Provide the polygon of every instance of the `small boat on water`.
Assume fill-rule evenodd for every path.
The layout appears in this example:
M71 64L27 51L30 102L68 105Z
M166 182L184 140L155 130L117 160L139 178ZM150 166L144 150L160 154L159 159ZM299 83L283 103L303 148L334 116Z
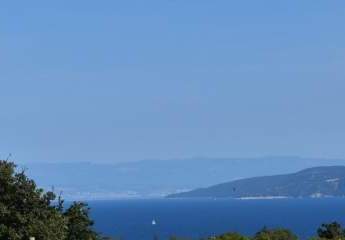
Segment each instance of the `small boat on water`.
M152 225L156 225L156 222L154 218L152 221Z

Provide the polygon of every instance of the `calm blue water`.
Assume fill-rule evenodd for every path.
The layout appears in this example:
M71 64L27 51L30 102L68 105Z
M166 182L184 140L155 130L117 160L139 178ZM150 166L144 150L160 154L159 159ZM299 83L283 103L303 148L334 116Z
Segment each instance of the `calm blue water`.
M96 223L95 226L97 230L109 236L118 236L125 240L145 240L152 239L155 233L159 235L159 239L167 239L169 236L174 235L197 238L230 231L237 231L247 235L251 235L264 226L273 227L286 227L291 229L303 239L314 235L317 228L321 223L328 222L335 220L345 224L345 199L331 198L333 199L291 199L269 200L231 200L227 199L219 200L185 200L180 199L138 200L94 201L89 203L92 210L92 216ZM151 223L154 218L157 222L157 225L153 227Z

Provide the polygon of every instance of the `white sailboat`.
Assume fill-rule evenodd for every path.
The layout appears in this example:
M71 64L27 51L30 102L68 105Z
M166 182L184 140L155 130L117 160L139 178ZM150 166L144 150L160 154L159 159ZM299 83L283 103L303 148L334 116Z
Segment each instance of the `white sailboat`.
M152 221L152 225L156 225L156 222L154 218Z

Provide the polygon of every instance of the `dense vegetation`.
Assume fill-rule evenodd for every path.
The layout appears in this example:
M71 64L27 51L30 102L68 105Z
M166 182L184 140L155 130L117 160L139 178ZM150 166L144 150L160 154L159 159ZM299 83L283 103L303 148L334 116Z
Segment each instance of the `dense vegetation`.
M104 239L92 229L93 223L89 216L89 209L86 204L79 202L74 202L65 211L62 197L57 198L54 192L45 192L36 186L35 182L27 177L24 170L18 172L14 163L6 161L0 160L0 240L27 240L31 237L35 237L36 240L95 240Z

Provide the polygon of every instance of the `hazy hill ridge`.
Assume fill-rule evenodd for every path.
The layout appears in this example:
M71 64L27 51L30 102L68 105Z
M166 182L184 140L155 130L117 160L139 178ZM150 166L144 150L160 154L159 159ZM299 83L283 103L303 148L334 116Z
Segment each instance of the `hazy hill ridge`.
M328 196L341 197L345 196L345 166L330 166L328 167L319 167L309 168L292 174L276 175L272 176L256 177L233 181L228 182L216 185L210 187L197 189L192 191L176 194L169 195L168 197L175 198L188 198L199 197L222 198L226 197L233 198L243 198L288 197L326 197Z
M287 174L311 167L333 165L345 165L345 159L326 159L310 158L288 157L264 157L260 158L203 158L160 160L149 160L114 164L108 163L77 163L73 162L67 163L35 163L20 165L27 169L28 176L37 180L38 185L50 191L53 185L56 191L63 191L63 196L67 199L110 199L128 197L162 197L168 194L211 186L219 183L260 176L268 176L280 174Z

